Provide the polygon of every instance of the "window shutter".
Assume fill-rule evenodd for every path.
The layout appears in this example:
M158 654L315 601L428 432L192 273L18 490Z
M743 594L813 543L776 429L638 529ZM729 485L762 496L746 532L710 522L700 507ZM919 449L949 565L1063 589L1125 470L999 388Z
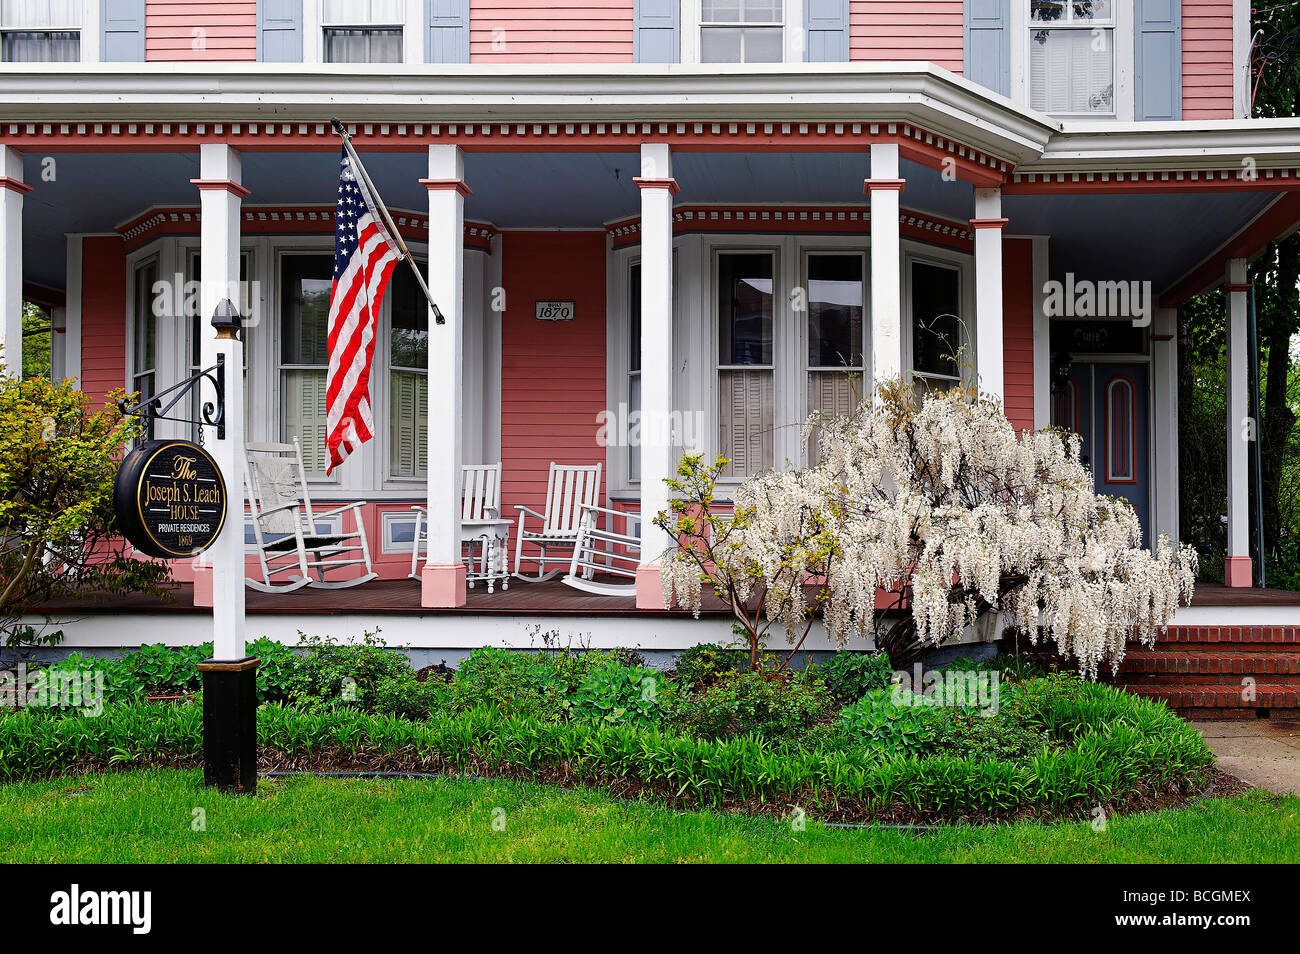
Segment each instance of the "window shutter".
M105 62L143 62L145 58L145 0L103 0L101 22L102 31L101 60Z
M730 462L724 476L741 478L756 474L771 466L773 461L773 373L768 370L728 370L720 372L721 396L721 445Z
M302 48L302 0L258 0L258 59L265 62L301 62L303 57Z
M805 62L846 62L850 59L849 50L849 0L805 0L804 8L805 46Z
M1181 120L1181 6L1178 0L1136 0L1135 85L1135 120Z
M648 63L675 63L680 61L680 0L634 0L633 10L634 30L634 61Z
M1003 95L1009 95L1010 83L1009 55L1010 51L1009 24L1009 0L968 0L964 5L964 71L966 78Z
M425 0L427 27L426 62L437 63L468 63L470 59L469 28L469 0Z
M328 466L326 396L326 371L285 371L285 423L286 441L298 436L305 470L310 476L323 476Z

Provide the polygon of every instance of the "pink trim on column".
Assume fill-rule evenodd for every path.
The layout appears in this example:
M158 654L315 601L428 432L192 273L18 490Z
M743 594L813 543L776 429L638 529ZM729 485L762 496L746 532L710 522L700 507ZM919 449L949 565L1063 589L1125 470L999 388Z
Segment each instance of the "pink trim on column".
M662 178L634 177L633 180L639 189L667 189L671 194L675 195L681 192L678 184L674 178Z
M973 219L969 220L971 227L975 229L985 229L989 228L1004 229L1009 222L1009 218L989 218L985 219Z
M1229 283L1225 285L1225 290L1230 293L1238 292L1243 293L1249 292L1253 288L1253 283Z
M250 190L232 180L222 179L192 179L189 181L201 191L226 191L241 198L245 198L250 195Z
M879 178L875 179L869 178L864 180L863 193L867 194L873 191L896 191L900 194L904 192L906 180L901 178L894 179L884 178Z
M448 564L425 564L421 572L421 606L428 608L453 608L466 605L466 583L467 569L464 563Z
M8 177L0 177L0 188L8 189L22 195L32 191L34 187L25 183L20 180Z
M462 179L431 179L421 178L418 182L430 191L439 190L456 190L463 198L471 195L472 191Z
M1252 558L1248 556L1228 556L1225 560L1225 583L1227 587L1242 588L1250 588L1253 584L1253 565Z
M665 604L660 577L660 567L656 565L643 565L637 567L636 576L636 608L646 610L664 610L669 608Z
M196 559L192 562L193 576L193 605L203 607L212 607L214 603L213 588L213 566L209 563L203 563Z

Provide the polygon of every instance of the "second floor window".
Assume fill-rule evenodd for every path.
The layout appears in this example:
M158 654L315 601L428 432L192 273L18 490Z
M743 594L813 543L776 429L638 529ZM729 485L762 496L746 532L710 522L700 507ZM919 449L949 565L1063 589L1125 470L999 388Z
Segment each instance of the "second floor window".
M1115 112L1114 73L1114 0L1030 0L1030 104L1034 109L1053 114L1111 114Z
M322 16L324 61L332 63L400 63L403 59L403 36L404 6L401 0L324 0Z
M80 35L83 13L83 0L4 0L0 5L0 59L4 62L76 62L80 60Z
M703 63L744 63L783 62L784 0L701 0L700 58Z

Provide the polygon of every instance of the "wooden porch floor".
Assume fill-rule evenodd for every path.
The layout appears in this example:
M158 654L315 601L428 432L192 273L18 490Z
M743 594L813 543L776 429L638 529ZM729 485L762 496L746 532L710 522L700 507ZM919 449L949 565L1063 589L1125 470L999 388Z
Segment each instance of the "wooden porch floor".
M246 589L246 608L249 615L354 615L424 615L465 613L486 615L689 616L685 611L638 610L632 597L595 596L573 589L558 579L532 584L512 580L509 590L488 594L482 583L468 591L467 605L453 609L431 609L420 607L420 584L411 580L378 580L346 590L303 589L286 594L268 594ZM178 584L168 601L129 595L57 604L45 608L43 612L58 615L141 612L207 614L209 609L194 606L191 584ZM1235 588L1208 584L1197 587L1192 607L1297 607L1297 623L1300 623L1300 592ZM707 592L703 615L728 615L723 604Z

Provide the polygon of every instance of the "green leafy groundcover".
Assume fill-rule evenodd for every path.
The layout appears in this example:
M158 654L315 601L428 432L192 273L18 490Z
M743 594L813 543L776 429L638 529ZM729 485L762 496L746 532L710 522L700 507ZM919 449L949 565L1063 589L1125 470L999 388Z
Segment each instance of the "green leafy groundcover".
M713 741L648 725L552 720L480 706L456 712L433 711L424 722L344 708L312 710L265 703L257 715L263 767L399 769L502 776L601 785L616 793L653 795L689 805L781 812L796 804L821 817L847 819L996 819L1084 815L1099 805L1122 809L1170 804L1205 787L1213 757L1198 734L1164 707L1099 685L1083 683L1070 693L1050 694L1044 717L1049 732L1068 743L1015 761L896 753L885 757L866 748L789 745L746 734ZM0 715L0 781L50 777L75 769L195 763L201 752L201 704L130 703L109 705L96 717L27 709Z

